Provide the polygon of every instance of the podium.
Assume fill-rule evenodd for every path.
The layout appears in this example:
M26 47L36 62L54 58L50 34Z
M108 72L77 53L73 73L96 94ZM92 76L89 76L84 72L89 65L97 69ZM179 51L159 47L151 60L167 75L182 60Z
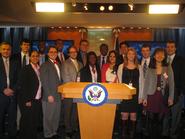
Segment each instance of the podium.
M96 106L98 107L91 106L83 101L83 95L82 95L84 88L88 85L93 83L85 82L69 82L58 87L58 92L62 93L63 97L66 98L73 98L74 100L77 104L78 114L80 129L80 133L81 139L112 139L112 135L114 124L115 115L116 109L116 105L120 103L123 99L131 99L134 94L136 93L136 89L125 84L113 83L101 83L101 85L105 87L107 89L108 95L108 101L104 104L101 106Z

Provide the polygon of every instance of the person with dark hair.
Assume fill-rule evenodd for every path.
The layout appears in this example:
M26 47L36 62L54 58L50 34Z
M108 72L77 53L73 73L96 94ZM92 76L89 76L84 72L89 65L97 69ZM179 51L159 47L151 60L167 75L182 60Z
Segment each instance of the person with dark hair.
M89 53L88 51L87 58L87 63L85 67L80 70L80 81L83 82L101 82L101 72L99 66L97 62L97 56L95 52L91 51Z
M39 52L37 51L33 51L29 53L30 60L30 64L22 68L19 79L20 90L18 98L19 105L21 113L20 126L20 136L19 134L20 139L37 139L37 130L39 123L39 118L41 111L41 88L40 73L39 68L40 68L38 64L39 62Z
M108 59L107 64L104 64L101 70L101 78L102 82L113 83L114 83L118 82L117 71L117 66L116 62L117 58L117 54L116 51L112 50L113 51L110 51L108 55Z
M9 139L15 139L16 137L16 109L17 105L16 96L16 88L17 80L18 66L17 61L11 58L11 48L10 44L6 42L2 42L0 45L1 52L0 61L0 137L1 139L5 138L5 129L8 134L6 137ZM6 129L5 126L5 118L7 123L8 123Z
M77 81L77 77L79 73L79 72L83 66L82 63L77 60L77 51L76 47L73 46L69 48L68 51L69 58L65 61L62 67L62 73L63 81L64 83L71 82L75 82ZM67 137L72 137L74 134L78 129L78 122L77 107L76 103L73 103L73 99L69 98L64 98L64 116L65 132Z
M164 120L163 133L164 136L168 136L172 139L177 139L179 135L180 131L181 114L183 101L183 92L185 92L185 61L182 57L177 55L176 52L176 45L174 41L168 41L166 46L167 56L168 54L167 60L168 62L172 67L174 75L174 81L175 85L174 92L174 104L170 109L169 113L167 115ZM169 120L170 119L172 120Z
M60 117L61 105L61 96L59 92L58 91L58 86L62 84L63 83L62 72L62 68L61 66L56 60L58 52L55 46L50 46L48 52L48 61L47 61L44 63L42 65L40 69L40 77L43 89L42 105L43 113L43 119L44 137L47 138L53 138L58 136L57 133L57 129L58 131Z
M77 60L83 64L83 66L85 66L87 61L87 53L89 46L89 42L86 40L81 40L79 44L79 50L77 56Z
M63 41L61 39L57 39L56 42L55 48L56 47L58 51L57 61L61 64L66 60L66 57L63 52Z
M121 115L122 123L122 139L128 138L128 136L132 139L136 138L135 137L136 119L137 119L136 114L136 113L138 110L138 105L139 79L139 68L138 63L136 50L133 48L128 48L127 53L124 58L124 63L120 65L119 64L118 73L119 83L124 83L136 88L136 94L134 95L133 96L131 100L123 100L120 106ZM130 116L130 120L129 122L129 118ZM128 132L129 130L129 134Z
M98 56L98 63L100 67L100 69L103 65L104 64L108 63L107 62L107 58L108 50L109 50L108 45L103 43L103 44L100 45L100 56Z
M119 56L117 61L118 65L123 63L124 62L124 58L128 50L129 46L129 44L127 42L123 41L122 41L119 46Z
M137 131L138 135L142 135L142 132L144 133L143 134L147 135L147 133L146 132L143 132L144 130L145 131L145 126L147 126L143 123L145 123L143 119L147 120L146 119L146 115L143 111L143 104L142 106L143 101L142 96L144 84L145 80L146 72L151 62L151 57L150 57L151 52L151 48L150 44L145 43L145 44L142 45L141 50L142 58L140 60L140 64L139 69L140 73L139 78L139 100L138 98L139 103L139 107L137 113L137 126L136 133Z
M40 54L39 59L39 65L41 65L48 60L48 58L46 54L46 45L45 41L40 41L39 44L38 48L39 50L39 56Z
M29 64L29 58L30 44L30 40L28 39L22 39L20 43L21 52L18 53L13 55L12 58L17 61L18 67L18 72L19 70L18 75L19 73L23 67ZM21 114L20 111L19 106L17 106L17 128L19 132L19 126ZM18 92L16 93L19 93L19 89Z
M30 41L27 39L23 39L20 44L21 52L14 55L13 58L18 61L19 66L19 70L20 69L26 65L30 64L29 63L29 57L30 45Z
M165 50L162 48L156 48L154 52L152 62L148 69L146 73L145 81L144 85L142 99L143 97L143 104L148 114L148 130L150 138L153 139L160 138L162 133L162 125L164 116L167 114L168 110L168 106L172 106L173 105L174 95L174 80L173 71L171 67L171 65L167 65L166 58Z

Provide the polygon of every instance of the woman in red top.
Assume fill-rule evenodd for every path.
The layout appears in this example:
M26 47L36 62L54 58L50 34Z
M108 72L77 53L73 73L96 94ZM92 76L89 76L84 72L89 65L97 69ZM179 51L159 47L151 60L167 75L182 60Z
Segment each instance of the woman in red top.
M102 82L113 83L114 83L118 82L117 73L117 66L116 62L117 58L117 54L116 51L113 50L109 52L108 59L108 63L103 65L101 71L101 76Z

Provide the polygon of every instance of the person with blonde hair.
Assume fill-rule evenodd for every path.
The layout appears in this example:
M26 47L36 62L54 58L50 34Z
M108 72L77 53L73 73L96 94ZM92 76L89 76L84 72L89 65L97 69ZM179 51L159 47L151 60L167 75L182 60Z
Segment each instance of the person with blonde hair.
M133 95L132 99L128 100L123 100L120 106L121 116L122 122L122 139L126 139L129 135L131 139L133 139L135 135L136 119L136 114L138 107L138 100L139 82L139 68L138 63L136 50L133 48L128 48L128 50L126 55L124 58L124 63L121 64L118 69L118 78L120 83L124 83L136 88L136 93L137 94ZM130 120L129 122L129 118L130 116ZM128 130L128 127L129 128L131 129ZM129 134L128 132L129 131Z

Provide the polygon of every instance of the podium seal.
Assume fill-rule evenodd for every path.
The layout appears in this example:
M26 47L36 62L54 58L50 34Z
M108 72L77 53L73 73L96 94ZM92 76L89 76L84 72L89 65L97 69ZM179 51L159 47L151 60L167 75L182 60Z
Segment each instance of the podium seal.
M100 84L93 83L88 85L84 88L83 93L83 100L88 104L92 106L100 106L107 102L108 94L108 93L105 87Z

